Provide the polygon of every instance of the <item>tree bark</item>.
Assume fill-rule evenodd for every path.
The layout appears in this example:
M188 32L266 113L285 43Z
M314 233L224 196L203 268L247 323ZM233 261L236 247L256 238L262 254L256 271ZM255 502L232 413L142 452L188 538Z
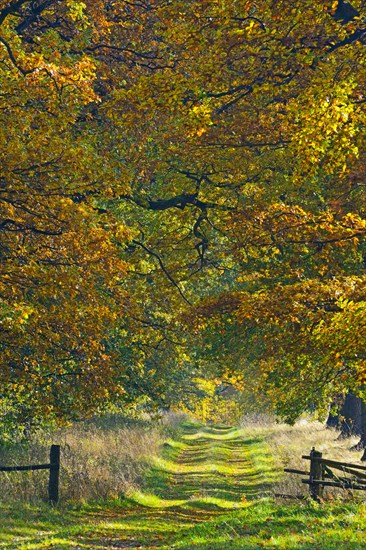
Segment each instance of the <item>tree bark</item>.
M349 391L346 396L343 404L339 414L339 420L338 427L340 430L339 439L343 439L349 437L353 435L360 435L362 430L361 425L361 416L362 400Z
M360 440L356 445L351 448L351 450L359 451L360 450L364 450L363 454L361 458L362 461L366 461L366 405L364 401L360 399L361 403L361 407L360 420L361 425L360 434Z
M326 421L326 428L332 429L333 428L337 428L338 430L340 423L340 412L339 412L344 402L344 397L342 394L338 394L332 401L330 405L330 409L331 411L335 411L334 414L331 412L329 412L328 417Z

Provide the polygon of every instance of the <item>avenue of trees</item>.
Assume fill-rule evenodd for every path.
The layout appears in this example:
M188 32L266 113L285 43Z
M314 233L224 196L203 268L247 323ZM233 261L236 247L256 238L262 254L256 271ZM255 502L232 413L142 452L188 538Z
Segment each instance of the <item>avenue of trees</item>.
M365 177L366 3L360 0L293 1L103 0L0 0L0 306L1 410L9 425L56 419L60 422L88 414L111 402L168 406L199 397L201 391L195 380L200 377L223 378L266 398L285 419L292 421L305 410L323 409L350 390L361 397L366 376L366 186Z

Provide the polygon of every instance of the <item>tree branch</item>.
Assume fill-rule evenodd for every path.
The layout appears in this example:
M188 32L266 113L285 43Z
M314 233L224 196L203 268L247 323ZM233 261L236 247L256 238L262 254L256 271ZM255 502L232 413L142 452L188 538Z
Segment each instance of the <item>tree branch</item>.
M181 296L188 305L192 305L183 293L178 284L173 278L165 266L161 258L158 254L147 247L142 243L138 241L134 240L132 242L137 245L144 249L148 254L156 258L162 270L170 282L176 287L179 292Z
M51 236L59 236L63 234L62 228L56 231L46 230L39 229L33 226L26 226L19 223L11 219L4 219L0 224L0 230L10 226L14 228L12 229L9 228L9 231L16 232L29 232L42 235Z
M34 70L35 69L27 70L23 69L20 65L18 65L17 61L14 55L8 42L2 37L0 37L0 41L5 47L8 53L10 59L13 64L18 71L24 76L33 72Z
M198 193L182 193L182 194L166 199L158 199L154 200L147 197L141 197L134 195L121 195L120 199L127 199L144 208L156 211L169 209L170 208L174 208L183 209L189 205L198 207L202 210L209 208L214 208L220 206L215 203L208 202L204 202L198 199Z
M16 0L18 1L11 2L7 7L3 8L0 12L0 25L3 23L7 16L16 12L17 12L20 7L26 3L30 1L28 0Z
M46 0L41 4L37 7L32 4L31 9L31 14L20 23L16 28L17 33L20 34L35 21L40 14L55 2L55 0Z

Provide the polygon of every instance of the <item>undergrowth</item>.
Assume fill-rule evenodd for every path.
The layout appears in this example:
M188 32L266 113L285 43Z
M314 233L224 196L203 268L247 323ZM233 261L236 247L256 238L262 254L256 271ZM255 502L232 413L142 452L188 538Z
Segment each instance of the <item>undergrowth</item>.
M149 438L151 431L144 425L131 425L127 428L135 434L126 440L126 426L119 425L114 418L115 427L105 430L107 447L119 449L113 456L120 456L119 446L123 440L129 449L123 456L137 462L142 461L141 479L124 486L126 490L113 500L81 502L62 502L55 509L42 504L33 505L17 502L0 504L0 548L6 550L29 550L85 548L92 550L119 548L139 548L167 550L225 550L269 548L309 550L358 549L365 548L366 504L338 496L320 503L306 499L300 502L277 500L273 496L278 479L283 478L283 466L298 466L296 460L315 446L335 458L348 460L350 442L335 441L337 433L326 430L319 424L303 422L292 428L268 422L266 426L244 422L240 429L211 426L205 427L188 422L179 427L155 426L159 436L154 435L156 448ZM102 427L95 423L88 427L83 446L80 451L80 437L75 433L62 435L78 442L79 453L86 453L89 439L92 454L100 456L99 465L107 456L107 451L95 435ZM140 448L145 446L148 440L149 468L145 456L130 451L135 444ZM158 441L162 441L163 434L168 434L158 453ZM354 463L356 456L350 453Z
M157 456L164 439L176 430L176 418L172 415L157 419L133 420L116 414L74 424L70 427L51 432L46 430L40 431L26 440L0 445L0 464L8 466L16 465L41 464L49 462L49 450L51 444L61 444L61 466L60 477L61 497L62 501L78 501L83 502L95 499L107 499L116 498L140 486L153 456ZM32 503L47 499L48 470L24 472L0 472L1 480L1 491L0 500L6 503L18 501Z
M293 427L283 423L276 423L273 417L261 418L253 417L244 417L241 422L244 436L258 437L266 441L271 450L272 457L276 464L277 469L291 468L309 472L309 460L303 459L303 455L308 456L314 446L317 451L322 452L324 458L332 459L337 461L365 465L361 460L362 452L350 450L360 439L356 436L344 439L339 438L340 432L334 428L328 429L320 422L306 418L300 419ZM287 473L282 476L281 481L274 484L272 494L277 495L308 496L308 486L304 485L300 480L307 476ZM330 500L337 499L363 501L366 497L366 493L356 492L351 493L342 489L327 487L324 491L324 498Z

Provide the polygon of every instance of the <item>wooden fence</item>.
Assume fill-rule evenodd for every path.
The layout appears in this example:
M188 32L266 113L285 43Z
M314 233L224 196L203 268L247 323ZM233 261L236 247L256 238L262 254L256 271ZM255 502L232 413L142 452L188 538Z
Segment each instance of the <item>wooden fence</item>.
M313 448L309 455L302 456L303 459L310 460L310 471L308 472L288 468L284 469L285 472L308 476L308 479L301 479L302 483L309 485L310 498L317 501L322 497L323 493L324 487L328 486L354 490L366 490L366 466L351 464L323 458L321 452L317 451ZM339 475L333 472L332 468L343 473Z
M40 470L45 469L49 469L48 497L48 501L52 504L56 504L59 499L59 483L60 461L60 445L52 445L50 451L50 463L46 464L31 465L23 466L0 466L0 472L29 471Z

